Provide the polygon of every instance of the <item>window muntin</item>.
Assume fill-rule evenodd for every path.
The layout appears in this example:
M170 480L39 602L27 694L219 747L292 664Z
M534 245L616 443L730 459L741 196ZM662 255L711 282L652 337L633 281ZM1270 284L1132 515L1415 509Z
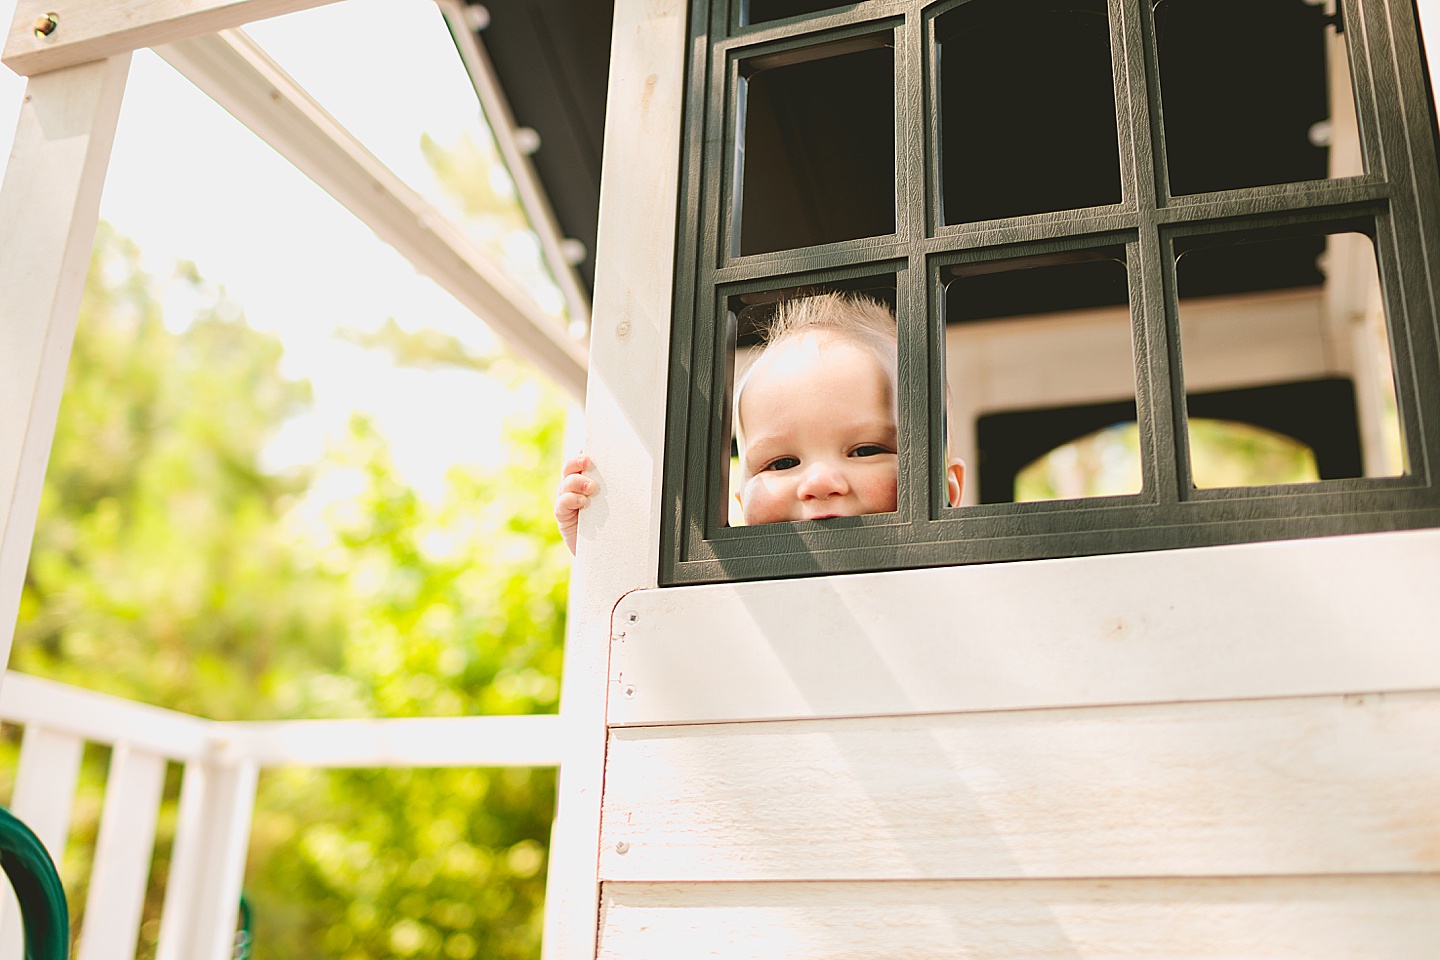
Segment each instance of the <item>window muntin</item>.
M1423 453L1440 441L1432 411L1440 408L1433 293L1419 252L1435 242L1440 202L1427 90L1410 50L1418 47L1409 0L1346 0L1343 35L1317 20L1330 60L1311 59L1310 85L1337 86L1334 51L1354 66L1355 139L1347 170L1330 151L1329 177L1176 196L1169 188L1157 45L1151 0L1110 0L1107 5L1121 202L946 225L942 202L943 126L937 22L976 0L866 2L748 28L734 5L694 0L692 84L687 123L667 454L662 583L682 583L1139 550L1440 524L1440 498ZM1203 235L1284 230L1298 223L1331 224L1369 218L1389 329L1367 333L1389 341L1402 472L1279 486L1195 487L1188 459L1187 400L1226 394L1227 387L1188 382L1172 247ZM1115 407L1069 440L1111 424L1134 421L1144 483L1138 493L1060 501L972 503L955 509L946 504L942 466L958 427L946 415L947 291L955 265L970 261L1045 256L1116 244L1126 247L1135 401L1078 398L1059 409ZM730 527L715 495L731 458L725 434L729 298L742 291L772 290L893 273L899 326L899 426L904 445L896 513L843 520ZM737 256L732 228L743 200L736 146L743 63L786 51L882 34L894 36L895 233ZM1290 385L1350 379L1350 371L1316 367L1290 378ZM1011 408L986 413L958 430L976 432L990 419L1044 411Z
M845 4L837 0L742 0L739 4L739 20L742 25L757 24L773 21L829 12Z

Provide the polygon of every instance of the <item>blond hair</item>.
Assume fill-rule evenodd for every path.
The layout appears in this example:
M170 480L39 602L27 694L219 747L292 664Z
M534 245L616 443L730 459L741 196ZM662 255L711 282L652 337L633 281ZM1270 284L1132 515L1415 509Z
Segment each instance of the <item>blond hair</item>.
M829 292L782 302L763 332L762 345L735 388L733 406L735 431L743 449L743 432L740 422L740 406L745 386L770 349L788 340L814 332L827 332L842 340L857 344L871 351L890 376L893 388L897 374L897 321L888 306L863 294Z
M767 349L788 338L815 330L829 330L877 351L889 363L894 363L897 339L897 326L895 316L887 306L865 295L832 292L783 302L764 333L763 348Z

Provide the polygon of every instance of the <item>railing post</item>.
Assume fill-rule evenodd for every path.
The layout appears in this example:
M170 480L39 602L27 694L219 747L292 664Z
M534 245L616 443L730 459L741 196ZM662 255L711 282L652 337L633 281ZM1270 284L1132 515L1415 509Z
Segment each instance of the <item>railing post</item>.
M257 766L250 761L226 764L211 760L186 764L156 960L229 960L232 952L258 776Z
M10 812L33 830L57 865L61 862L68 837L74 797L83 755L83 740L76 736L49 730L37 724L28 724L24 731ZM4 886L3 903L0 907L0 960L23 960L23 935L18 904L8 885Z
M136 750L123 743L113 747L92 872L75 960L130 960L135 954L154 844L157 817L163 791L166 761L162 756Z

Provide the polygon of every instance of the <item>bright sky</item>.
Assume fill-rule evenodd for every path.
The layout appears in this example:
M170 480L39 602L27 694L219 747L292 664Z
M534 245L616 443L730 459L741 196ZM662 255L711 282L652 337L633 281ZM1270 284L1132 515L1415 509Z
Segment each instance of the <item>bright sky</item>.
M283 339L286 373L313 381L317 412L288 426L269 453L276 464L312 460L328 438L339 437L352 410L370 413L390 440L397 462L424 494L434 496L449 463L493 460L503 415L525 403L486 377L459 371L395 370L382 355L340 341L333 334L341 325L372 331L392 316L405 329L439 328L484 351L496 341L483 325L278 155L149 51L138 51L133 61L100 214L139 245L150 273L165 278L176 259L188 259L243 307L251 325ZM487 136L478 103L439 11L430 0L347 0L333 5L249 25L245 30L382 161L430 200L444 202L418 149L422 131L445 146L467 133L477 141ZM25 81L0 67L0 157L8 157ZM167 300L167 322L187 323L194 308L176 295ZM554 288L534 291L545 307L560 309ZM0 16L9 24L14 0L0 0Z

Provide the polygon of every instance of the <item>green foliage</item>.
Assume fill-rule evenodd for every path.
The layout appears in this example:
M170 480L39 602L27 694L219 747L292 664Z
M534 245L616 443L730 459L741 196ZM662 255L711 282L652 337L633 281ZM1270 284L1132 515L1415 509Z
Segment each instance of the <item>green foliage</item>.
M494 361L494 357L477 354L458 338L434 329L427 329L412 333L403 330L393 318L389 318L378 330L371 333L343 327L337 334L343 339L363 347L384 350L389 353L396 365L424 369L435 369L451 367L481 371L487 370Z
M280 344L246 326L238 310L193 276L174 280L208 302L190 326L175 334L162 321L159 285L140 269L135 247L102 224L89 272L24 590L12 664L16 669L220 719L269 717L266 691L279 677L338 661L342 626L329 579L296 550L278 520L305 487L305 476L272 476L261 469L258 454L280 423L309 401L309 387L279 374Z
M534 420L514 430L511 461L493 476L452 469L447 496L437 508L423 502L397 478L383 444L364 420L353 421L349 444L330 466L363 476L363 495L332 520L337 539L327 553L358 593L344 651L343 682L326 685L330 700L310 702L311 715L368 707L386 716L546 713L557 708L568 557L549 519L548 493L563 425L559 405L547 404ZM546 848L554 801L554 777L551 771L430 770L426 771L275 772L264 784L278 814L256 823L254 897L257 920L257 960L281 956L498 958L520 960L538 955Z
M452 469L442 503L426 503L405 483L372 425L357 418L344 442L306 471L277 476L263 468L261 452L277 428L309 400L309 387L281 375L279 342L247 327L237 309L186 267L171 281L204 307L178 332L162 322L162 286L141 271L134 246L102 227L91 267L25 589L12 665L21 670L216 719L553 713L557 704L569 561L548 509L564 416L556 398L545 392L534 414L511 426L507 463L490 471ZM264 774L256 810L247 885L254 908L254 958L532 958L538 956L547 842L554 801L553 772L515 770L318 771L285 769ZM90 750L65 879L80 922L106 752ZM178 782L172 774L160 823L154 878L165 876ZM153 955L159 885L149 892L140 955ZM321 511L316 498L338 478L358 493ZM502 362L485 375L513 376Z
M1201 488L1236 487L1316 481L1318 476L1313 450L1293 438L1241 422L1194 418L1189 421L1191 464L1196 485ZM1020 502L1134 494L1141 491L1140 436L1135 422L1112 425L1054 449L1023 468L1015 478L1015 501Z

